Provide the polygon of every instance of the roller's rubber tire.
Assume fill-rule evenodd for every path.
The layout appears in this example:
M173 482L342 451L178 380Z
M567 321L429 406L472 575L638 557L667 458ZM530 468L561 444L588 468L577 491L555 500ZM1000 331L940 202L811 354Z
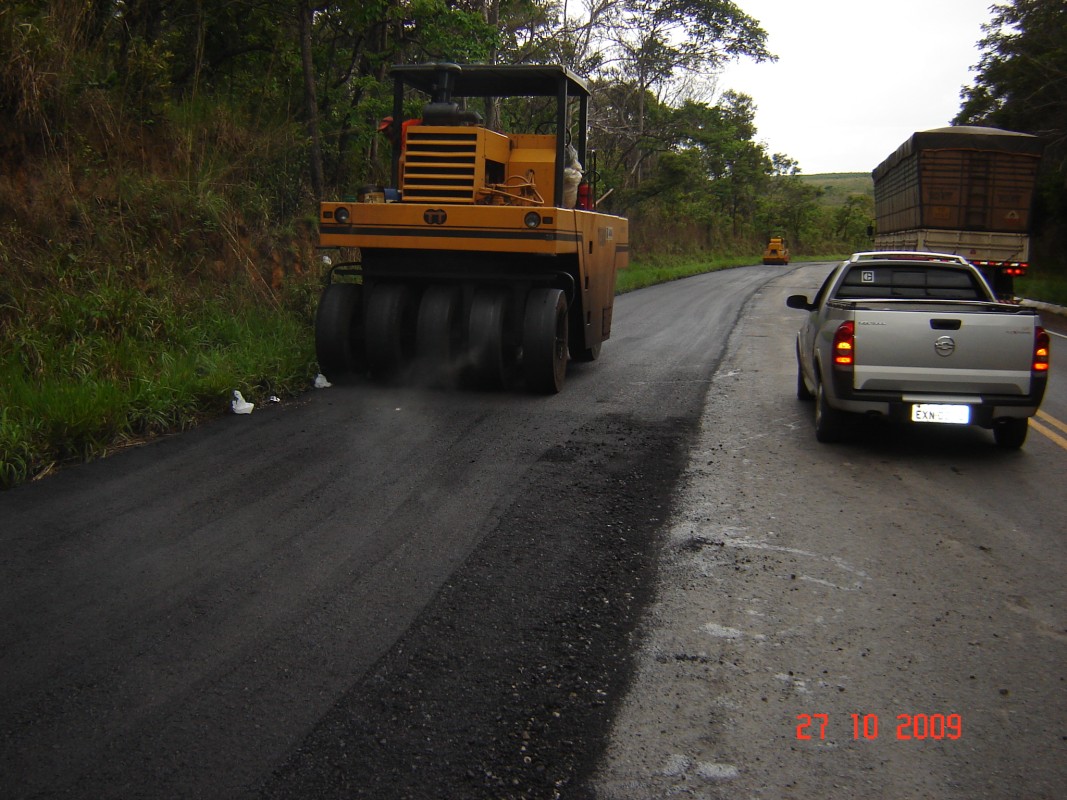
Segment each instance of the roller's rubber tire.
M571 354L572 360L579 362L591 362L595 361L599 358L602 346L602 342L598 342L591 347L587 348L576 346L572 347Z
M510 381L516 363L513 349L506 340L509 326L510 298L504 291L485 288L476 290L472 301L467 329L467 338L470 362L470 378L476 386L488 389L501 389Z
M331 380L341 379L352 372L360 372L366 369L365 347L362 314L362 286L358 284L337 283L328 285L323 291L316 313L315 328L316 355L321 373Z
M378 379L388 379L396 376L407 362L411 354L410 332L408 326L411 293L406 285L384 283L373 286L368 299L365 323L367 358L372 376Z
M554 394L562 390L566 374L568 351L568 309L566 297L560 289L536 288L531 290L527 297L523 330L523 369L527 386L533 393Z
M462 336L461 314L462 308L462 296L458 286L436 285L426 289L421 298L416 325L415 354L421 369L426 370L431 382L435 384L443 383L461 350Z

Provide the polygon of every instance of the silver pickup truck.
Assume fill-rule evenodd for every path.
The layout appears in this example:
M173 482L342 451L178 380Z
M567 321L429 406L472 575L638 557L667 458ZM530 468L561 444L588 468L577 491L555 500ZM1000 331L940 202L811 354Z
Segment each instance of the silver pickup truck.
M943 253L857 253L832 271L812 301L802 294L788 297L787 307L810 312L797 337L797 395L804 400L815 399L815 433L820 442L838 442L846 433L850 415L858 412L916 423L970 424L992 429L996 444L1006 448L1020 448L1027 436L1029 417L1036 413L1046 389L1049 360L1049 337L1033 309L997 301L982 275L962 257Z

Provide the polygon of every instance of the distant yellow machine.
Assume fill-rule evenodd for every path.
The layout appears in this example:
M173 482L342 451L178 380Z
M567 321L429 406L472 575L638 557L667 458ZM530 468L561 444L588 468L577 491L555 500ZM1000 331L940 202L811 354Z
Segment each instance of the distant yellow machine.
M762 263L766 265L786 265L789 263L790 255L785 239L782 237L771 237L763 255Z

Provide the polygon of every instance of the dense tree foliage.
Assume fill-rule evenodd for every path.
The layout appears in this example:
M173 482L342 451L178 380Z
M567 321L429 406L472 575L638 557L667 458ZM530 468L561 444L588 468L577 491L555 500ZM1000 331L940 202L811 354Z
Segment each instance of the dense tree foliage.
M637 246L660 247L667 220L674 249L751 247L770 232L785 232L798 244L827 245L835 237L834 221L816 209L817 191L800 182L789 158L769 153L756 139L753 98L725 91L711 104L717 68L732 58L772 59L761 25L730 0L244 0L39 0L5 4L0 16L0 156L20 163L28 156L50 154L71 166L74 188L91 181L87 163L110 169L110 180L94 175L95 190L114 209L147 199L132 196L120 178L136 168L162 168L161 178L198 186L188 204L200 201L209 181L239 188L241 225L279 225L311 208L316 198L350 193L361 183L386 181L389 170L377 124L391 109L390 64L439 60L499 63L560 62L588 78L595 89L591 131L600 191L610 209L633 216ZM488 104L485 117L492 126L527 124L538 115L530 106ZM14 202L17 190L0 188L0 205Z
M983 55L977 67L974 85L963 90L961 111L955 120L957 124L982 124L1039 135L1045 140L1046 148L1038 214L1038 261L1057 266L1060 271L1067 271L1067 262L1062 254L1067 246L1067 36L1067 0L1014 0L992 6L992 20L982 28L986 36L978 43Z

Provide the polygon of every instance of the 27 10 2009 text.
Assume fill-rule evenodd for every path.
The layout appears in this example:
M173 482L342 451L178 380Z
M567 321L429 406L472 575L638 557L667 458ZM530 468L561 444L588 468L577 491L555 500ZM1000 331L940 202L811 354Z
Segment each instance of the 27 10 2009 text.
M956 713L912 714L896 714L896 739L901 741L908 740L959 740L962 736L962 716ZM829 715L820 713L813 714L803 713L797 715L796 738L800 740L826 739L829 722ZM879 738L879 718L877 714L858 714L851 714L853 739L875 740Z

